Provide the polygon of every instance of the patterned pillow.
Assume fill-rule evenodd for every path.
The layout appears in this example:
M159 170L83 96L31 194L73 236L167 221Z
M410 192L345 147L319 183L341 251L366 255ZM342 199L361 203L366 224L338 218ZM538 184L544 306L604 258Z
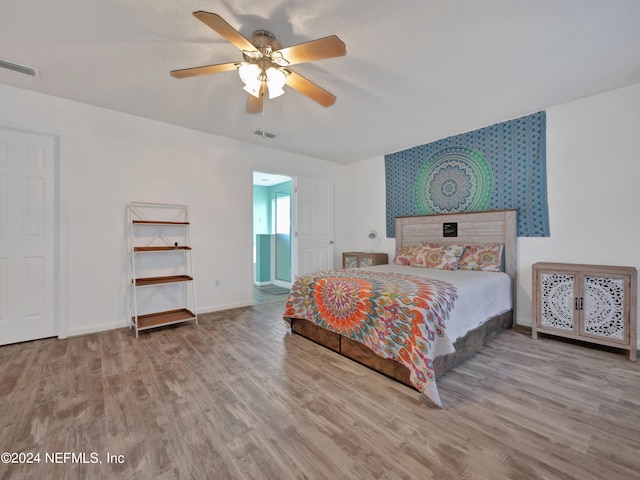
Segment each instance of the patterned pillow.
M412 266L448 270L456 270L464 249L464 245L443 245L423 243L415 256L415 260Z
M415 260L415 255L421 246L417 245L413 246L409 246L401 247L398 251L394 261L395 264L398 264L410 266Z
M500 272L502 263L503 244L495 244L493 245L470 245L466 246L463 254L458 265L458 270L476 270L496 272Z

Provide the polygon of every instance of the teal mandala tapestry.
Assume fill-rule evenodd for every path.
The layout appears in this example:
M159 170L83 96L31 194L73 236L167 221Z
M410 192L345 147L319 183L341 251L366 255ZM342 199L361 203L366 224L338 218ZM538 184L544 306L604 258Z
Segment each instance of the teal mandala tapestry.
M546 117L544 111L535 114L444 139L385 156L387 221L387 237L395 237L395 217L400 216L465 212L507 209L518 209L518 236L544 237L549 236L549 229L546 178Z

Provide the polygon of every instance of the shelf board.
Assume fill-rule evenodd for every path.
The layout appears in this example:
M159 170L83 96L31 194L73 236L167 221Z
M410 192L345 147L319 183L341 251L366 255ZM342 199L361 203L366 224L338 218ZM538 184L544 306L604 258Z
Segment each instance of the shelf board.
M189 225L189 222L181 222L163 221L141 220L134 220L131 222L135 225L171 225L184 226Z
M190 276L184 275L176 275L172 276L152 277L140 278L135 279L135 286L147 286L163 284L183 282L191 281L194 279Z
M162 326L180 323L190 321L196 319L196 315L187 309L180 309L143 315L138 315L138 330L144 330ZM135 325L135 317L132 317L132 321Z
M176 246L140 246L134 247L134 252L154 252L165 251L186 250L191 250L191 247L187 246L182 246Z

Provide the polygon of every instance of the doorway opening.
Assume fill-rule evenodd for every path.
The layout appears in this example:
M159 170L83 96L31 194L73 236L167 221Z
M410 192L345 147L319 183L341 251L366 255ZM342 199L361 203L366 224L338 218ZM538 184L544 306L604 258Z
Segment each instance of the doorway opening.
M292 244L292 178L284 175L253 171L253 224L254 304L285 300L290 288L292 280L292 261L293 257Z

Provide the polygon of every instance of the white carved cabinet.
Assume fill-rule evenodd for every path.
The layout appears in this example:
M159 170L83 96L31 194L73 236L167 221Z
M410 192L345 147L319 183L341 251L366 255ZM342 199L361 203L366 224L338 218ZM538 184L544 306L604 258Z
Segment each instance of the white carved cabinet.
M637 270L633 267L624 267L554 263L535 263L533 267L533 322L532 335L535 340L538 333L550 334L629 350L631 362L637 359Z

